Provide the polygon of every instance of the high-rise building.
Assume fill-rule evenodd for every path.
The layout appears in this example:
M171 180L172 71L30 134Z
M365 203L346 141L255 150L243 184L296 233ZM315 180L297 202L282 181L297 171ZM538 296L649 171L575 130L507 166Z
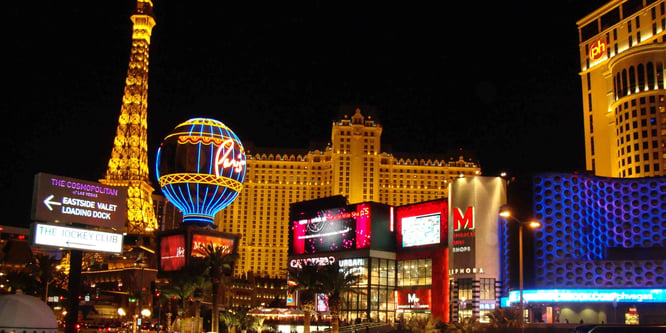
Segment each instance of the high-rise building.
M281 151L246 147L247 161L247 171L243 190L235 202L215 216L218 230L242 235L239 251L240 256L235 266L235 275L251 271L258 276L281 277L286 275L288 240L289 203L339 195L347 197L349 203L376 202L396 206L448 197L448 183L457 178L480 175L481 171L479 164L458 154L454 156L440 156L436 158L385 152L381 149L382 126L374 121L373 117L363 115L357 108L351 118L347 116L333 123L330 143L319 150L290 151L286 149Z
M666 119L664 77L664 64L666 60L666 12L664 0L615 0L609 2L577 22L579 38L585 141L586 167L599 176L622 178L664 176L666 163Z
M128 222L124 231L131 234L144 234L157 229L157 222L152 203L152 194L154 190L150 182L149 174L147 148L147 115L149 48L152 29L155 25L152 0L138 0L136 10L131 16L133 27L131 52L118 126L111 155L105 177L99 181L107 185L124 187L128 188L127 205Z

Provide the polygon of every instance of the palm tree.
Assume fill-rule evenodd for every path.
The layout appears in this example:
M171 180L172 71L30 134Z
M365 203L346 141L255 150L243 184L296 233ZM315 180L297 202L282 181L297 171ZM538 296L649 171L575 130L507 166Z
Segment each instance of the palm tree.
M28 265L28 267L32 274L35 278L39 285L40 293L46 302L49 284L56 276L60 260L46 254L35 254Z
M180 299L181 303L179 307L181 309L180 313L181 317L181 327L184 323L183 320L186 313L188 301L194 298L198 290L206 287L208 282L201 275L188 269L184 269L171 276L169 284L161 289L161 292L167 297ZM195 320L198 324L198 316L194 316L197 318ZM178 329L182 331L182 327Z
M209 243L198 249L199 253L204 256L203 260L203 264L206 270L206 274L210 281L212 289L212 316L211 331L215 332L219 332L219 295L224 296L224 291L220 292L220 289L224 287L227 279L232 273L234 261L238 259L238 254L234 253L228 253L227 249Z
M472 316L473 317L468 317L462 318L461 322L442 323L438 325L439 331L446 333L468 333L477 332L481 331L481 327L476 317Z
M343 299L343 295L350 293L357 293L362 292L356 287L361 277L351 267L341 268L338 262L320 267L318 271L318 277L321 283L321 289L328 297L329 310L331 315L331 333L339 333L339 318L342 306Z
M516 328L520 327L520 310L516 308L496 308L491 312L487 315L490 323L490 327L503 329L506 328Z
M319 265L309 262L307 262L300 268L289 269L289 274L290 292L298 292L299 298L299 307L304 314L303 333L310 333L310 326L311 316L315 309L315 297L318 292L321 291L321 284L319 276Z

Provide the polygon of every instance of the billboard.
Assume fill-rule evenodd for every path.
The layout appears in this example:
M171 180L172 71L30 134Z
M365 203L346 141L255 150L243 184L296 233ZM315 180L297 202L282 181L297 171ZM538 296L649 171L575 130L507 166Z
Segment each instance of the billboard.
M292 254L309 254L366 248L370 247L371 211L369 204L358 204L337 208L319 210L315 212L302 212L297 219L292 220Z
M500 252L498 231L500 207L506 203L506 183L501 177L489 177L477 176L468 178L460 178L451 183L449 189L449 225L448 238L450 255L449 260L449 272L451 276L464 275L486 274L488 276L499 277Z
M184 228L158 233L159 255L159 263L160 271L177 271L182 269L191 262L192 258L203 258L205 255L200 251L209 244L213 244L217 248L221 248L223 254L235 253L238 239L241 235L220 232L196 227L188 227Z
M174 271L182 269L186 265L185 242L185 234L175 234L173 235L165 236L160 239L160 266L163 271Z
M35 175L31 218L37 221L75 223L115 229L122 229L125 225L127 218L127 189L123 187L114 187L98 183L43 173L39 173Z
M227 254L232 253L234 246L235 239L236 238L193 233L192 238L192 246L191 250L192 256L197 257L204 257L200 250L204 249L208 244L213 244L213 246L217 248L221 248L223 254Z
M446 217L446 202L443 200L436 200L427 202L403 206L396 208L396 221L398 246L404 248L446 245L446 232L447 228Z
M67 227L35 223L32 228L32 244L37 245L50 246L54 247L72 249L84 250L98 252L122 253L123 235L118 233L102 232L88 229Z
M417 311L419 310L423 311L431 309L431 289L416 289L412 290L396 290L396 299L397 303L396 306L398 310L413 310Z

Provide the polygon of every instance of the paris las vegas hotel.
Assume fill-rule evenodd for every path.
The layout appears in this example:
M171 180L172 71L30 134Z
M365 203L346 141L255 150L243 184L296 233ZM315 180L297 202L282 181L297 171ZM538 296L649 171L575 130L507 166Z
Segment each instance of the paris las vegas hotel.
M377 202L396 206L448 197L448 184L457 178L482 174L479 164L463 154L433 158L389 153L381 150L382 126L359 108L352 114L346 115L332 124L330 144L317 150L292 151L246 147L247 161L247 171L243 190L234 203L216 215L216 222L220 231L242 234L239 249L239 259L235 266L235 276L250 271L259 276L280 278L285 277L288 247L289 207L291 203L338 195L347 196L349 203Z

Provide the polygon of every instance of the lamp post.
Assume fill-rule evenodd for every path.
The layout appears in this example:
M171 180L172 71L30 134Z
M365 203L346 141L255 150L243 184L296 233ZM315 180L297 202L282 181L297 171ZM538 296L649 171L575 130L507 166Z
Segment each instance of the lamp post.
M519 297L519 324L522 331L524 328L524 302L523 293L524 287L523 283L524 277L523 264L523 232L524 226L528 226L528 227L533 229L537 229L541 227L541 223L537 221L529 220L531 221L522 221L512 216L511 211L505 206L501 208L499 215L508 221L512 221L517 223L519 227L519 273L519 288L520 292Z

